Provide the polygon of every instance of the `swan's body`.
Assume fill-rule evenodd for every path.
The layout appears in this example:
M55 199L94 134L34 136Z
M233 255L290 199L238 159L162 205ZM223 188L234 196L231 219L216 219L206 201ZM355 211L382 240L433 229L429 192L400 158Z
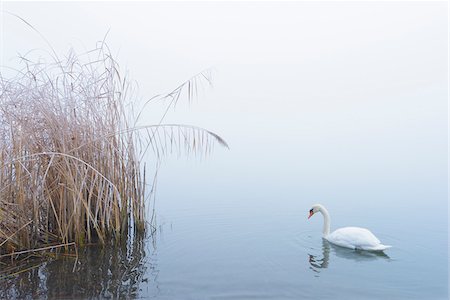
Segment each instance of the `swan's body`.
M380 240L371 232L367 229L358 227L346 227L338 229L331 233L330 232L330 217L328 212L324 206L317 204L310 210L310 217L317 212L321 212L324 218L323 237L330 242L338 246L354 249L374 251L382 251L386 249L392 247L385 245L381 244Z
M381 244L380 240L371 232L367 229L358 227L345 227L336 230L327 236L323 237L330 242L336 245L343 247L354 249L368 250L375 251L381 251L391 247L386 245Z

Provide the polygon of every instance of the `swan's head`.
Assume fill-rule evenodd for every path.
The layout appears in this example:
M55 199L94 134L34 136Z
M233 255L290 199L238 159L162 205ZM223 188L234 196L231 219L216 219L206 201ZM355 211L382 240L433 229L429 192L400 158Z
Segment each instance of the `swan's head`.
M308 219L316 213L320 211L321 211L323 206L319 204L315 204L315 206L314 204L310 210L309 209L309 214Z

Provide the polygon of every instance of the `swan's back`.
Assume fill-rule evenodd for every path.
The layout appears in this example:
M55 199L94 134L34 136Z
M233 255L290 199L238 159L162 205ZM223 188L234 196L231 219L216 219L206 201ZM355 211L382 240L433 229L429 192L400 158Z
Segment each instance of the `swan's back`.
M384 250L391 247L381 244L380 240L371 232L367 229L358 227L345 227L336 230L324 238L330 242L336 245L343 247L354 249L368 250L379 251Z

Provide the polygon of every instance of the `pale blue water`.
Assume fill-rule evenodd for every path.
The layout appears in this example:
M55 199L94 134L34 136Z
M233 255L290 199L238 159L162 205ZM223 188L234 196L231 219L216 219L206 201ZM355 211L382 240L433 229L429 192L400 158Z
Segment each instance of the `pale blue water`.
M184 182L179 182L180 188L164 192L170 204L158 204L165 219L161 227L155 252L159 271L153 282L142 286L141 296L152 296L159 299L291 299L447 299L447 215L444 197L440 208L438 198L424 198L424 186L406 184L396 187L369 189L369 184L342 192L324 187L316 192L313 183L299 182L292 176L274 177L273 183L261 184L252 180L262 175L251 173L236 179L235 184L224 183L217 175L196 182L205 188L192 190L194 184L187 176ZM369 228L385 243L394 246L382 255L361 251L353 251L331 245L321 239L322 217L318 214L308 221L307 216L310 204L320 201L329 208L332 219L332 228L351 225ZM328 199L317 199L315 193L330 195Z

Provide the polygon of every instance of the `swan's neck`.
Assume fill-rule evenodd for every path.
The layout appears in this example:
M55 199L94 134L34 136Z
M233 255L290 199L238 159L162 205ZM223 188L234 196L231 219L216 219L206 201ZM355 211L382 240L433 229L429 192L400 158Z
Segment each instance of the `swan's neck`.
M323 233L324 238L330 234L330 222L331 222L329 214L325 207L322 206L320 210L324 218Z

